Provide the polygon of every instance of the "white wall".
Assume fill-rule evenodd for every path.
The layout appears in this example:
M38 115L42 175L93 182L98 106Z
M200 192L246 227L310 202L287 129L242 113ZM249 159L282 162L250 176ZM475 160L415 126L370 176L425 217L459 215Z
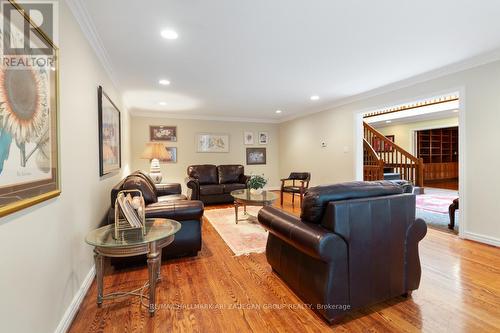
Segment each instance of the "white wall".
M314 184L336 182L355 178L355 148L361 148L361 144L356 139L356 126L357 112L366 111L437 95L448 92L463 91L460 96L465 112L460 120L460 134L462 142L460 163L464 172L460 177L461 212L466 215L461 218L461 226L465 228L463 236L500 245L500 216L497 212L497 207L500 200L500 174L491 168L500 164L500 152L497 135L500 122L500 61L492 63L404 87L400 89L367 98L315 114L284 123L280 128L280 140L283 144L280 148L280 169L282 174L292 169L308 170L312 171L312 180ZM321 140L327 140L328 148L320 148ZM347 154L343 152L344 145L348 150ZM299 150L300 158L296 157Z
M437 119L390 125L381 127L376 127L377 130L384 135L394 135L395 143L407 151L413 153L415 143L414 136L415 131L424 129L443 128L459 126L459 121L458 116L441 119Z
M244 164L246 174L262 174L269 179L268 187L280 187L279 162L279 133L277 124L198 120L140 117L132 116L131 121L131 130L132 136L131 151L132 157L131 164L133 170L139 169L149 171L150 165L149 161L140 158L147 142L149 142L149 125L177 126L177 142L165 142L166 146L177 147L177 163L161 163L161 169L164 176L163 182L174 182L183 184L184 194L186 190L184 182L187 175L186 170L189 165L198 164ZM196 153L196 133L229 133L229 153ZM267 165L246 165L246 147L266 147ZM269 142L266 146L258 144L257 139L258 132L267 131L269 135ZM253 131L255 140L254 145L244 145L244 131Z
M88 231L98 226L108 210L110 189L122 176L118 174L103 179L99 179L98 146L97 88L101 84L114 101L120 105L119 95L109 80L64 2L60 2L60 156L62 194L58 197L0 219L0 332L54 332L69 305L81 286L93 264L92 248L83 241ZM122 109L123 125L123 159L124 169L128 168L129 151L128 142L128 117Z

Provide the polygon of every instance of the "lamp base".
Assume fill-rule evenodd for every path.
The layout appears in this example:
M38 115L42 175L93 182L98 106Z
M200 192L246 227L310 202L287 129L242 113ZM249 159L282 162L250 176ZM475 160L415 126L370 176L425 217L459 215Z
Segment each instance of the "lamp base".
M163 177L160 168L159 160L157 159L152 159L151 162L150 171L149 175L155 184L160 184Z

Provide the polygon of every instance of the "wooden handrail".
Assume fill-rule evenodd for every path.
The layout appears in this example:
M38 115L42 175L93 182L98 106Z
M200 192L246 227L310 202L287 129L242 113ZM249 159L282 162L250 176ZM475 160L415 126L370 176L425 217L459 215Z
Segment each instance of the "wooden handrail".
M364 130L364 142L371 147L364 150L369 154L374 153L383 161L385 168L390 168L401 175L401 178L409 181L418 186L423 186L423 179L424 167L423 160L416 157L386 137L381 133L365 122L363 122ZM379 149L374 149L374 144L377 143Z
M419 159L401 147L390 140L384 135L371 126L365 122L363 122L364 128L370 132L374 134L374 136L386 144L387 144L392 147L396 150L400 152L401 154L417 164Z
M363 140L363 147L369 157L370 160L374 160L378 162L380 161L384 162L383 161L364 137Z

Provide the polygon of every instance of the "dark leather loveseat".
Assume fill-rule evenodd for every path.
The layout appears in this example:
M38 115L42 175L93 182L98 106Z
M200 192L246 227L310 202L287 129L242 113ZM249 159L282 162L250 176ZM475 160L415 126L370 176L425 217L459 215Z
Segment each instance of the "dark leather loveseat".
M206 165L192 165L187 168L188 177L186 180L186 184L189 190L188 197L192 200L200 200L205 204L233 203L234 199L230 194L231 191L246 188L249 177L244 175L244 167L241 165Z
M403 295L407 295L419 287L421 272L418 250L418 243L425 236L427 229L425 222L415 218L415 195L404 192L409 190L392 182L379 181L375 182L354 182L310 188L305 194L300 218L273 207L266 207L260 210L258 217L259 221L269 232L266 251L267 260L274 270L305 302L310 304L330 323L337 322L348 311L370 305Z
M122 180L118 184L114 186L111 192L111 207L108 214L108 223L114 223L114 205L118 191L137 189L142 192L145 202L145 212L146 218L166 218L173 219L181 223L181 229L175 235L174 241L168 246L163 249L162 258L196 255L201 249L202 240L201 231L202 218L204 211L204 207L202 201L191 201L181 194L181 188L180 184L173 184L155 185L148 175L140 171L136 171ZM128 260L117 258L113 258L113 264L127 261L128 262L139 261L134 259Z

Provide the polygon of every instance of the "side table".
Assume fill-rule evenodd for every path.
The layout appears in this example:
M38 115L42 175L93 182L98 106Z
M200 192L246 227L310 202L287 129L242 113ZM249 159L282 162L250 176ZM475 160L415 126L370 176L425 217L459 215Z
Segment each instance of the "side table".
M94 246L94 257L96 270L97 290L97 304L100 308L104 300L124 296L142 296L142 292L139 294L135 292L120 292L112 293L107 295L103 294L104 261L104 257L125 257L146 254L149 276L148 283L144 286L149 288L148 307L150 316L154 316L156 308L156 283L160 280L161 256L162 249L174 241L175 234L181 229L181 224L177 221L158 218L154 219L146 219L146 235L139 237L122 240L113 239L114 225L108 225L91 231L87 236L85 241L90 245Z

